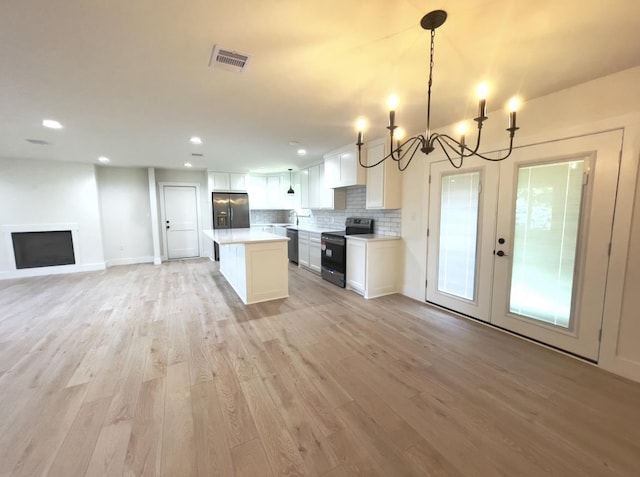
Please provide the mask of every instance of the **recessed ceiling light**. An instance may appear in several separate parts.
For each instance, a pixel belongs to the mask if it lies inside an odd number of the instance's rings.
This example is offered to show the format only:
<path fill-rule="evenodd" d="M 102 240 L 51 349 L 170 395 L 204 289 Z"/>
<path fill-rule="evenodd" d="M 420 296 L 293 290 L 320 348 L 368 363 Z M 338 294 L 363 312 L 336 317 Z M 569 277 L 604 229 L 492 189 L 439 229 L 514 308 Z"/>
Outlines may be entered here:
<path fill-rule="evenodd" d="M 59 129 L 63 128 L 62 124 L 59 122 L 55 120 L 48 119 L 44 119 L 41 124 L 45 127 L 53 129 Z"/>
<path fill-rule="evenodd" d="M 107 157 L 105 156 L 100 156 L 98 159 L 98 161 L 104 164 L 111 162 L 109 161 L 111 160 Z"/>
<path fill-rule="evenodd" d="M 188 162 L 185 162 L 184 165 L 185 167 L 190 168 L 193 166 L 192 163 Z"/>
<path fill-rule="evenodd" d="M 196 145 L 202 144 L 202 140 L 200 137 L 194 136 L 190 138 L 190 142 L 193 144 L 198 144 Z"/>
<path fill-rule="evenodd" d="M 298 149 L 297 152 L 297 154 L 301 156 L 306 155 L 307 151 L 304 149 Z"/>

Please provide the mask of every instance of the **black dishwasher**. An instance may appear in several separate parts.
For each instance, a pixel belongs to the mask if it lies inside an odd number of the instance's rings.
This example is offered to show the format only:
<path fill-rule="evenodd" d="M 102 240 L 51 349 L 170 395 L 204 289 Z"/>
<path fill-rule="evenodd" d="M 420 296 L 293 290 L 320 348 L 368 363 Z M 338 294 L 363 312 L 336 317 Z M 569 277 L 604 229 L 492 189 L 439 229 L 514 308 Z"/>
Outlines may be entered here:
<path fill-rule="evenodd" d="M 289 261 L 298 264 L 298 230 L 294 228 L 287 228 L 287 237 L 290 239 L 288 245 L 288 257 Z"/>

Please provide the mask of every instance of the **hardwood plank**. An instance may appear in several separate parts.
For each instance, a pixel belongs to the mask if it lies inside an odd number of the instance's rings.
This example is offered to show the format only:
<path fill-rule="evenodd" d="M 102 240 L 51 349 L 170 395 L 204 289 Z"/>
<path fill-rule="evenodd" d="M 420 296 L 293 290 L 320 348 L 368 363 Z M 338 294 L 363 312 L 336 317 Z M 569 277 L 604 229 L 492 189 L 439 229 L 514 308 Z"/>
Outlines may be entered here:
<path fill-rule="evenodd" d="M 260 439 L 256 438 L 234 447 L 231 451 L 234 468 L 235 471 L 233 475 L 236 477 L 249 477 L 262 476 L 267 477 L 276 475 L 271 469 Z"/>
<path fill-rule="evenodd" d="M 159 378 L 142 383 L 140 394 L 131 431 L 131 436 L 128 444 L 123 476 L 129 477 L 138 476 L 153 477 L 161 474 L 161 466 L 165 397 L 165 378 Z"/>
<path fill-rule="evenodd" d="M 361 444 L 366 450 L 371 459 L 388 475 L 419 476 L 423 475 L 421 469 L 413 465 L 412 461 L 405 459 L 401 449 L 395 443 L 388 433 L 358 405 L 357 400 L 344 405 L 337 410 L 340 416 L 349 424 L 352 431 Z"/>
<path fill-rule="evenodd" d="M 249 406 L 271 467 L 277 475 L 310 475 L 301 457 L 295 442 L 291 435 L 287 430 L 277 409 L 259 378 L 244 381 L 240 384 Z"/>
<path fill-rule="evenodd" d="M 192 386 L 192 401 L 195 441 L 198 475 L 203 476 L 223 476 L 233 475 L 233 467 L 228 439 L 226 434 L 224 421 L 215 384 L 213 381 L 204 381 Z"/>
<path fill-rule="evenodd" d="M 210 357 L 214 370 L 216 387 L 227 434 L 231 448 L 254 439 L 258 436 L 257 430 L 237 377 L 230 364 L 225 345 L 215 345 L 209 349 Z"/>
<path fill-rule="evenodd" d="M 87 390 L 85 384 L 71 388 L 64 388 L 50 396 L 49 401 L 43 404 L 44 408 L 41 413 L 34 416 L 31 424 L 34 428 L 29 444 L 25 449 L 12 471 L 12 475 L 19 476 L 29 476 L 46 474 L 54 460 L 57 451 L 62 444 L 78 413 Z"/>
<path fill-rule="evenodd" d="M 323 435 L 320 426 L 309 415 L 304 406 L 304 398 L 298 394 L 293 383 L 294 379 L 288 369 L 276 366 L 267 355 L 263 357 L 266 366 L 270 371 L 269 376 L 262 379 L 270 395 L 277 406 L 287 428 L 294 439 L 307 468 L 311 474 L 319 476 L 337 466 L 337 460 L 326 439 Z"/>
<path fill-rule="evenodd" d="M 86 473 L 87 476 L 122 476 L 124 467 L 127 449 L 127 445 L 129 441 L 133 422 L 131 421 L 119 421 L 113 424 L 110 424 L 102 428 Z"/>
<path fill-rule="evenodd" d="M 191 384 L 193 386 L 199 383 L 211 381 L 213 380 L 212 368 L 209 362 L 208 347 L 203 337 L 203 331 L 198 318 L 198 320 L 189 320 L 185 324 L 189 349 L 189 357 L 188 359 Z"/>
<path fill-rule="evenodd" d="M 166 377 L 167 359 L 167 351 L 168 349 L 166 331 L 166 322 L 163 320 L 156 320 L 151 325 L 150 335 L 152 339 L 148 357 L 146 363 L 143 381 L 148 381 Z"/>
<path fill-rule="evenodd" d="M 84 476 L 95 448 L 111 400 L 105 397 L 104 399 L 83 403 L 62 445 L 58 451 L 54 461 L 47 475 L 51 477 L 80 477 Z"/>
<path fill-rule="evenodd" d="M 176 476 L 181 475 L 188 476 L 197 474 L 194 429 L 189 376 L 187 362 L 170 365 L 167 370 L 165 410 L 163 429 L 162 462 L 161 476 Z"/>
<path fill-rule="evenodd" d="M 281 371 L 288 374 L 296 392 L 301 398 L 303 405 L 307 412 L 318 425 L 322 432 L 325 436 L 342 429 L 344 425 L 336 416 L 332 408 L 322 395 L 313 385 L 303 372 L 296 368 L 285 348 L 278 340 L 274 340 L 267 343 L 267 350 L 272 361 Z"/>

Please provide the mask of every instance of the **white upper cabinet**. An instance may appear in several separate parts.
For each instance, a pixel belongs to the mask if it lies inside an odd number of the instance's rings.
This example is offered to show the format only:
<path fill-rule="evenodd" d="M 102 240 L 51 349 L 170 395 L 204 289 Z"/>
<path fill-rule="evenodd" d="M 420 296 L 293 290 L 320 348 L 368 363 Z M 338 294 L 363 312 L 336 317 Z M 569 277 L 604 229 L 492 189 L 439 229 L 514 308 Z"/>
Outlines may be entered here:
<path fill-rule="evenodd" d="M 325 179 L 327 187 L 332 188 L 338 188 L 366 184 L 367 180 L 366 169 L 359 165 L 357 145 L 349 145 L 326 154 L 324 157 Z M 367 153 L 363 150 L 363 155 Z"/>
<path fill-rule="evenodd" d="M 250 208 L 255 209 L 280 210 L 287 210 L 299 208 L 300 193 L 300 186 L 294 181 L 299 176 L 295 174 L 291 174 L 291 185 L 288 173 L 280 173 L 282 174 L 249 175 L 249 184 L 248 188 Z M 295 194 L 291 195 L 287 193 L 290 185 L 294 188 Z"/>
<path fill-rule="evenodd" d="M 245 174 L 229 173 L 230 189 L 232 191 L 247 191 L 247 175 Z"/>
<path fill-rule="evenodd" d="M 346 206 L 346 192 L 343 190 L 336 190 L 327 188 L 324 175 L 324 164 L 320 163 L 300 172 L 301 182 L 300 180 L 301 192 L 301 208 L 318 209 L 344 209 Z"/>
<path fill-rule="evenodd" d="M 209 188 L 213 191 L 230 191 L 243 192 L 247 191 L 247 178 L 246 174 L 222 172 L 209 172 Z"/>
<path fill-rule="evenodd" d="M 397 209 L 401 208 L 401 175 L 396 162 L 388 158 L 386 161 L 374 167 L 366 169 L 367 176 L 366 199 L 366 209 Z M 388 153 L 387 140 L 381 139 L 367 143 L 364 148 L 366 151 L 366 165 L 374 164 L 382 159 Z"/>
<path fill-rule="evenodd" d="M 295 190 L 299 197 L 299 208 L 306 209 L 310 209 L 309 183 L 309 169 L 304 169 L 299 172 L 299 190 Z"/>

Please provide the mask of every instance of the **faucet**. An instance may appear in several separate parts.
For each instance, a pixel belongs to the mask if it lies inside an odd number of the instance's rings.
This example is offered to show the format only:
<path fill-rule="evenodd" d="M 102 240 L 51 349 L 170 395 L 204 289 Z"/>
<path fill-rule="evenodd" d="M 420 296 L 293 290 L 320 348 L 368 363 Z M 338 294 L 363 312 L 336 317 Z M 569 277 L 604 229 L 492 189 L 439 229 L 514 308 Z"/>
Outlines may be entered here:
<path fill-rule="evenodd" d="M 290 222 L 294 216 L 295 218 L 295 225 L 297 226 L 299 225 L 299 221 L 297 212 L 295 209 L 291 209 L 289 213 L 290 218 Z"/>

